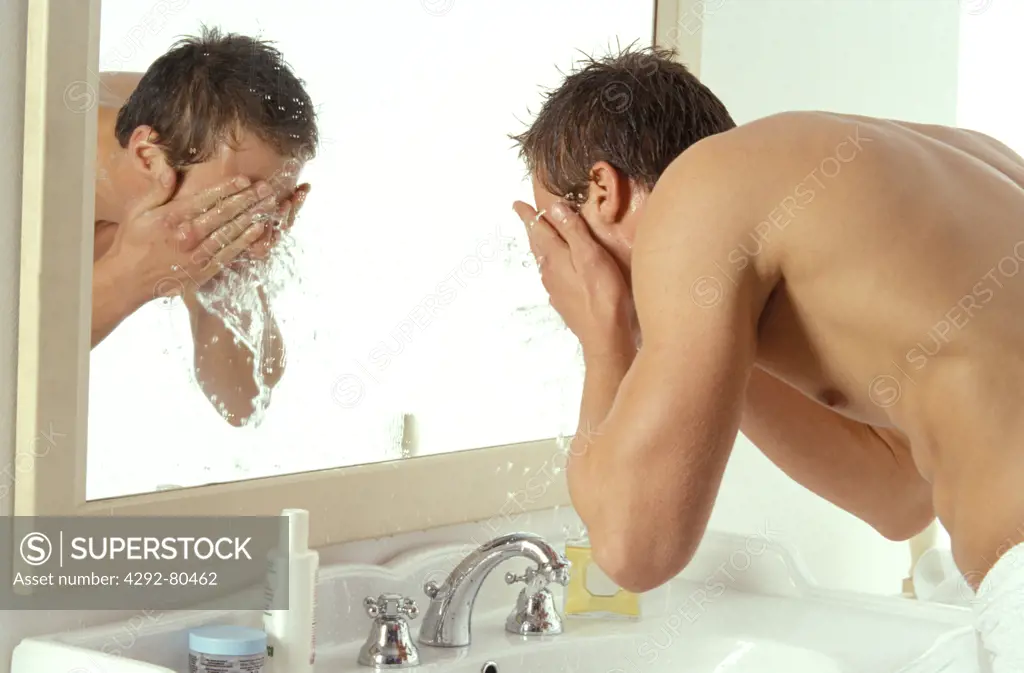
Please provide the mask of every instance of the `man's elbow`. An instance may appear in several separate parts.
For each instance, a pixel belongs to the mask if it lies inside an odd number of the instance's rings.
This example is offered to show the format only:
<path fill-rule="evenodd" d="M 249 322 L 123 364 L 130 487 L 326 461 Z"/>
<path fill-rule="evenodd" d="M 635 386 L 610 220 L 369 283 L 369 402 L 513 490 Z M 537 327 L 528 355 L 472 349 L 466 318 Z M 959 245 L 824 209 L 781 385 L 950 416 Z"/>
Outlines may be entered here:
<path fill-rule="evenodd" d="M 899 505 L 870 523 L 886 539 L 897 542 L 907 541 L 925 530 L 935 519 L 935 514 L 930 495 L 926 498 L 917 498 Z"/>
<path fill-rule="evenodd" d="M 695 545 L 682 545 L 656 534 L 648 538 L 625 534 L 603 536 L 597 535 L 591 529 L 590 534 L 594 562 L 618 587 L 634 593 L 641 593 L 655 589 L 674 578 L 690 561 L 695 550 Z"/>
<path fill-rule="evenodd" d="M 237 428 L 246 427 L 256 412 L 256 408 L 254 399 L 248 399 L 236 400 L 229 404 L 218 405 L 212 398 L 211 402 L 225 421 L 230 425 Z M 264 407 L 269 406 L 269 399 Z"/>

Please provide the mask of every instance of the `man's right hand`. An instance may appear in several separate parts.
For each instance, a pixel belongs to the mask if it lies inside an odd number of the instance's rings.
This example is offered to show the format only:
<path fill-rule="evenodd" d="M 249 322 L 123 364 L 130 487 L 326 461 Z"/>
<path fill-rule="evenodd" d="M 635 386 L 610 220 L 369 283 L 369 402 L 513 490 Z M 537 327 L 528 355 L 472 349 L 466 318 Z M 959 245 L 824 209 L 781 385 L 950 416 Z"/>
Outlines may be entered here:
<path fill-rule="evenodd" d="M 259 239 L 270 224 L 268 216 L 277 208 L 277 197 L 270 185 L 263 181 L 250 186 L 249 179 L 240 176 L 191 197 L 148 208 L 141 206 L 119 227 L 111 248 L 98 263 L 111 276 L 120 277 L 126 290 L 134 295 L 139 306 L 153 298 L 176 296 L 202 286 Z"/>

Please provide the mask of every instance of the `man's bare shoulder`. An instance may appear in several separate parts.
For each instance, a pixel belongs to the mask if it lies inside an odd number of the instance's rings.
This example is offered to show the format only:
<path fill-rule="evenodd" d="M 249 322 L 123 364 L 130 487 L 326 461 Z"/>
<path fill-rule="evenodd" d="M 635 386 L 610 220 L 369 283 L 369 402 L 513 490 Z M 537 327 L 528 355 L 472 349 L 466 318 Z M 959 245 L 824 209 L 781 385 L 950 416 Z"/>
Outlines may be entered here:
<path fill-rule="evenodd" d="M 762 118 L 721 133 L 706 137 L 693 145 L 676 158 L 659 179 L 652 198 L 676 200 L 692 209 L 721 216 L 723 222 L 734 222 L 748 229 L 763 218 L 772 204 L 776 204 L 827 157 L 838 152 L 841 161 L 862 150 L 863 145 L 872 141 L 858 121 L 829 113 L 807 112 L 788 112 Z M 724 229 L 721 234 L 728 236 L 733 233 Z"/>
<path fill-rule="evenodd" d="M 788 168 L 806 173 L 806 156 L 820 157 L 824 151 L 835 147 L 844 141 L 870 142 L 884 133 L 891 124 L 888 120 L 812 111 L 782 112 L 737 126 L 729 131 L 709 136 L 694 144 L 679 156 L 664 174 L 663 178 L 680 179 L 684 175 L 691 178 L 701 173 L 736 176 L 734 182 L 741 178 L 757 178 L 759 182 L 786 177 Z"/>
<path fill-rule="evenodd" d="M 872 150 L 886 121 L 848 117 L 820 112 L 788 112 L 757 120 L 699 141 L 678 157 L 661 176 L 651 196 L 652 217 L 643 216 L 643 243 L 670 248 L 698 245 L 717 252 L 719 266 L 731 266 L 739 273 L 754 275 L 760 283 L 773 283 L 779 278 L 785 254 L 786 237 L 779 235 L 795 217 L 806 218 L 825 204 L 816 196 L 827 191 L 832 195 L 855 187 L 862 180 L 835 180 L 839 173 L 852 178 L 854 162 L 858 165 L 857 173 L 870 172 L 871 161 L 858 158 Z M 741 253 L 753 250 L 756 254 Z"/>

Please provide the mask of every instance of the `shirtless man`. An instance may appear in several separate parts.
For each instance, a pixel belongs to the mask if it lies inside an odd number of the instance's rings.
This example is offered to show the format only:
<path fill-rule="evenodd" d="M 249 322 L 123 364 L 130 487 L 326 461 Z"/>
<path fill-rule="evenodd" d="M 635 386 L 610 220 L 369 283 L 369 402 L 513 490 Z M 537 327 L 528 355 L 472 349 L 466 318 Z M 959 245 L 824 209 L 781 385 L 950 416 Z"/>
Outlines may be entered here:
<path fill-rule="evenodd" d="M 196 377 L 203 391 L 229 423 L 242 426 L 251 415 L 259 392 L 253 349 L 236 339 L 220 317 L 205 310 L 197 295 L 224 274 L 267 257 L 283 231 L 289 229 L 310 188 L 308 184 L 296 187 L 297 175 L 316 147 L 318 134 L 311 101 L 300 82 L 270 45 L 247 37 L 207 30 L 199 37 L 184 40 L 152 64 L 146 73 L 102 73 L 98 123 L 92 338 L 93 348 L 140 306 L 159 296 L 181 296 L 192 320 Z M 273 389 L 283 374 L 285 347 L 262 290 L 252 287 L 261 316 L 247 316 L 263 325 L 260 370 L 263 385 Z"/>
<path fill-rule="evenodd" d="M 571 499 L 590 534 L 596 563 L 624 589 L 642 592 L 664 584 L 686 566 L 700 542 L 739 429 L 790 477 L 896 540 L 910 539 L 937 516 L 951 535 L 955 562 L 977 593 L 978 631 L 998 670 L 1020 670 L 1024 622 L 999 618 L 1014 584 L 1019 592 L 1012 609 L 1024 614 L 1021 543 L 1024 539 L 1024 416 L 1020 413 L 1024 372 L 1024 161 L 1007 147 L 979 132 L 822 112 L 783 113 L 736 127 L 722 103 L 666 52 L 642 50 L 592 63 L 567 78 L 518 141 L 534 180 L 536 207 L 516 202 L 553 305 L 581 342 L 587 367 L 580 419 L 567 470 Z M 612 91 L 630 91 L 628 106 L 594 104 Z"/>

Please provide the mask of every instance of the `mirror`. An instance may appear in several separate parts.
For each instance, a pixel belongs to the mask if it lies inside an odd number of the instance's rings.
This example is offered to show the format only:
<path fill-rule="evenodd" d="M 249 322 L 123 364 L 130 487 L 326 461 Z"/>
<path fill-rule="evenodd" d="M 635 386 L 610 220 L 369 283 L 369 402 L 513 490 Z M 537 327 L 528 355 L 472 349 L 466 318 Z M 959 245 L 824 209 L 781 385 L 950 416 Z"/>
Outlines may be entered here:
<path fill-rule="evenodd" d="M 655 2 L 576 0 L 476 3 L 446 0 L 371 1 L 162 0 L 154 5 L 127 0 L 102 0 L 99 91 L 70 92 L 64 102 L 85 112 L 98 107 L 97 198 L 87 475 L 88 500 L 518 443 L 574 431 L 583 374 L 576 341 L 549 306 L 512 201 L 532 199 L 531 184 L 509 134 L 521 133 L 549 89 L 583 56 L 651 42 Z M 217 249 L 258 230 L 268 256 L 244 253 L 209 281 L 180 257 L 195 241 L 171 243 L 148 212 L 184 202 L 239 171 L 276 188 L 263 230 L 239 226 Z M 256 114 L 264 104 L 277 107 L 278 129 L 270 140 L 246 131 L 226 139 L 203 114 Z M 150 88 L 135 90 L 141 74 L 177 45 L 179 49 Z M 251 72 L 226 72 L 217 59 L 236 59 L 241 48 L 250 49 Z M 311 187 L 294 220 L 285 211 L 303 184 Z"/>

